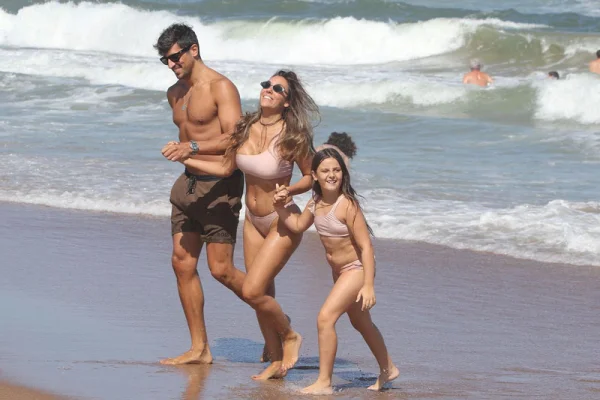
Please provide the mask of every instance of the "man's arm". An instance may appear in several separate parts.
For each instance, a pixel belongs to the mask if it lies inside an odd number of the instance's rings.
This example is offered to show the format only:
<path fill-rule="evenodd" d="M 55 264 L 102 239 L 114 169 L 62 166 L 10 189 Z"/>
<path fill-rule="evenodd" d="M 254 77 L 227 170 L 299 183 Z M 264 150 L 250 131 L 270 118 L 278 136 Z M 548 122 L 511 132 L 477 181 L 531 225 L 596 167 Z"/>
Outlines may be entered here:
<path fill-rule="evenodd" d="M 171 108 L 173 108 L 173 106 L 175 99 L 176 86 L 177 84 L 170 86 L 166 93 L 168 102 Z"/>
<path fill-rule="evenodd" d="M 214 148 L 208 150 L 216 150 L 224 152 L 228 146 L 229 136 L 233 133 L 238 122 L 242 116 L 241 102 L 239 93 L 236 86 L 229 79 L 223 79 L 214 83 L 213 90 L 215 101 L 217 105 L 218 116 L 221 127 L 221 136 L 220 140 L 214 140 Z M 203 143 L 202 147 L 206 147 Z"/>

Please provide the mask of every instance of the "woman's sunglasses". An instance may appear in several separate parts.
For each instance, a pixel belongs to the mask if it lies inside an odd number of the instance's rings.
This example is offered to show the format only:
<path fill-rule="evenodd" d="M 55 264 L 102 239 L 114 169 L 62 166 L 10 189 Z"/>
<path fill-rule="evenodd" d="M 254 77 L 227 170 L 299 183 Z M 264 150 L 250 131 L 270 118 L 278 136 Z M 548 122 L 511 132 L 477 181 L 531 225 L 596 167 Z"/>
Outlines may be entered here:
<path fill-rule="evenodd" d="M 189 50 L 192 46 L 193 45 L 191 45 L 184 48 L 179 51 L 168 56 L 164 56 L 160 58 L 160 60 L 164 65 L 168 65 L 168 60 L 172 61 L 174 63 L 178 63 L 180 59 L 183 54 Z"/>
<path fill-rule="evenodd" d="M 281 84 L 277 84 L 271 85 L 273 84 L 269 81 L 264 81 L 259 84 L 263 87 L 262 88 L 266 89 L 272 86 L 273 91 L 280 94 L 283 94 L 286 90 Z"/>

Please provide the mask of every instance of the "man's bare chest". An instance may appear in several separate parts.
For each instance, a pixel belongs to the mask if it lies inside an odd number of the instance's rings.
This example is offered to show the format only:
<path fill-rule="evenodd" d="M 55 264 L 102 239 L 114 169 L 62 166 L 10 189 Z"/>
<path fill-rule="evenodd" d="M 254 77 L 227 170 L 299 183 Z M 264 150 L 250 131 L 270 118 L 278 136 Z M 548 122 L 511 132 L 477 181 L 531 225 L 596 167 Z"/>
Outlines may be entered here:
<path fill-rule="evenodd" d="M 212 123 L 216 119 L 218 118 L 218 110 L 213 98 L 209 95 L 205 96 L 195 95 L 187 99 L 184 97 L 175 102 L 173 109 L 173 122 L 180 127 L 187 124 L 198 125 L 200 126 Z"/>

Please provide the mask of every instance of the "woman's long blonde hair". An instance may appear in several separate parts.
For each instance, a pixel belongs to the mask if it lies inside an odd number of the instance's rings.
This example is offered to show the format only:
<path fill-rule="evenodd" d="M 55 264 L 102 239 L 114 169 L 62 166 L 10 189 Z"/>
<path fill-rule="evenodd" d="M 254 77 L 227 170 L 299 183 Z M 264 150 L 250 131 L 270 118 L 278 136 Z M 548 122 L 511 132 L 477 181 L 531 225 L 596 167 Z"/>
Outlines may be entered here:
<path fill-rule="evenodd" d="M 292 71 L 280 70 L 272 76 L 280 76 L 286 79 L 289 88 L 286 100 L 289 104 L 282 113 L 283 125 L 283 133 L 276 143 L 277 150 L 281 158 L 290 162 L 307 158 L 314 153 L 313 140 L 313 120 L 321 121 L 318 107 L 313 99 L 305 90 L 297 75 Z M 250 128 L 253 124 L 260 120 L 262 112 L 260 105 L 258 111 L 251 113 L 247 113 L 239 120 L 233 133 L 230 138 L 230 143 L 224 156 L 229 157 L 234 156 L 239 148 L 246 142 L 249 136 Z"/>

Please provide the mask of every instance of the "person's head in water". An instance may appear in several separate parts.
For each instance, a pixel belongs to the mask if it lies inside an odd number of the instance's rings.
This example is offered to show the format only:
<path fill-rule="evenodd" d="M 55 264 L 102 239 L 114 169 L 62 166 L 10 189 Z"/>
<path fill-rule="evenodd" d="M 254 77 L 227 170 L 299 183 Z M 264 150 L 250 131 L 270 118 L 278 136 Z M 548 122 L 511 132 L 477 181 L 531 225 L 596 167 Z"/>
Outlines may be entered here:
<path fill-rule="evenodd" d="M 329 145 L 335 146 L 340 150 L 350 159 L 352 159 L 356 153 L 357 149 L 356 145 L 352 139 L 350 135 L 345 132 L 337 133 L 339 132 L 332 132 L 327 140 L 324 144 Z"/>
<path fill-rule="evenodd" d="M 185 79 L 190 77 L 195 61 L 201 60 L 198 40 L 196 35 L 192 28 L 184 24 L 172 24 L 161 33 L 154 47 L 161 56 L 160 61 L 171 69 L 175 74 L 178 79 Z"/>
<path fill-rule="evenodd" d="M 548 73 L 548 77 L 552 79 L 558 79 L 556 80 L 560 79 L 559 75 L 557 71 L 551 71 Z"/>
<path fill-rule="evenodd" d="M 355 144 L 350 135 L 344 132 L 339 133 L 337 132 L 332 132 L 326 142 L 316 148 L 316 152 L 317 151 L 327 148 L 332 148 L 339 152 L 342 157 L 347 168 L 350 168 L 350 159 L 356 154 L 357 148 Z"/>
<path fill-rule="evenodd" d="M 476 58 L 471 60 L 470 61 L 470 67 L 471 71 L 477 71 L 481 70 L 482 66 L 483 66 L 480 60 Z"/>

